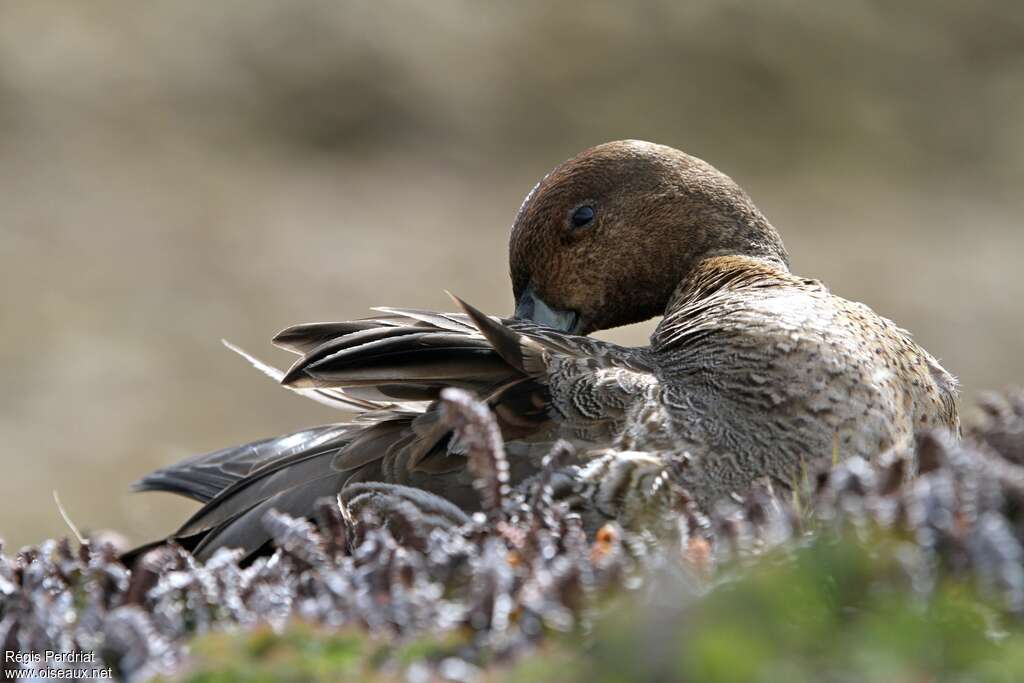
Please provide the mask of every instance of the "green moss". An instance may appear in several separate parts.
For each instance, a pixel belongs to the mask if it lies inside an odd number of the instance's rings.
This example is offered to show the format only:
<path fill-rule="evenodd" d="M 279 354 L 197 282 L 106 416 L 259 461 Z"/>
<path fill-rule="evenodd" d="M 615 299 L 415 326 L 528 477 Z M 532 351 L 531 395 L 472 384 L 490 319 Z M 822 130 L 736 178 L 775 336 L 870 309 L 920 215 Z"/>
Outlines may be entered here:
<path fill-rule="evenodd" d="M 191 663 L 182 679 L 191 683 L 247 682 L 252 683 L 315 683 L 340 680 L 390 681 L 395 677 L 379 672 L 381 661 L 375 656 L 380 644 L 365 634 L 353 629 L 331 631 L 302 624 L 294 624 L 279 634 L 266 627 L 244 634 L 214 634 L 197 639 L 192 649 Z"/>
<path fill-rule="evenodd" d="M 510 680 L 617 683 L 637 680 L 696 681 L 703 683 L 809 683 L 857 681 L 1024 681 L 1024 627 L 1007 622 L 1002 637 L 993 637 L 993 625 L 1003 619 L 965 583 L 946 581 L 928 601 L 912 592 L 895 571 L 895 542 L 887 541 L 870 546 L 821 540 L 786 561 L 766 560 L 688 607 L 668 606 L 672 589 L 656 591 L 658 606 L 638 608 L 628 615 L 617 613 L 601 620 L 583 657 L 559 660 L 547 655 L 553 666 L 546 670 L 541 659 L 520 663 Z M 569 641 L 560 647 L 574 648 Z"/>
<path fill-rule="evenodd" d="M 672 585 L 654 591 L 655 600 L 640 604 L 628 599 L 609 600 L 590 635 L 570 634 L 554 639 L 510 665 L 491 667 L 487 680 L 499 683 L 627 683 L 633 681 L 693 681 L 703 683 L 844 683 L 848 681 L 960 681 L 1006 683 L 1024 680 L 1024 628 L 993 609 L 968 583 L 946 579 L 927 600 L 911 590 L 896 560 L 907 547 L 898 539 L 883 537 L 868 544 L 821 539 L 790 555 L 769 557 L 744 570 L 704 597 L 692 602 Z M 473 634 L 463 632 L 415 640 L 394 646 L 356 630 L 329 631 L 296 623 L 279 635 L 268 629 L 237 635 L 218 634 L 199 639 L 194 646 L 194 664 L 184 679 L 192 683 L 355 680 L 368 681 L 402 680 L 404 670 L 415 661 L 437 661 L 453 653 Z"/>

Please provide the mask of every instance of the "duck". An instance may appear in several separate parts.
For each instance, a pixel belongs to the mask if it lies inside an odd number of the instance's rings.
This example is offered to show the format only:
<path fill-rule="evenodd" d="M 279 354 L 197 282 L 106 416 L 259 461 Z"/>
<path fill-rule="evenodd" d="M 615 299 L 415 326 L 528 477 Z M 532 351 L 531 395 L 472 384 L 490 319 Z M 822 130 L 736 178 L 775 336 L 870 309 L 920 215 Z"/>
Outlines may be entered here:
<path fill-rule="evenodd" d="M 490 407 L 506 446 L 512 483 L 533 477 L 555 442 L 569 441 L 582 463 L 604 463 L 587 469 L 600 498 L 611 508 L 635 473 L 607 462 L 642 463 L 648 473 L 671 459 L 675 478 L 697 504 L 707 506 L 765 480 L 785 490 L 812 464 L 855 456 L 871 459 L 888 450 L 909 450 L 918 435 L 937 428 L 959 433 L 958 381 L 906 331 L 864 305 L 833 295 L 822 282 L 792 273 L 781 236 L 735 181 L 708 163 L 670 146 L 626 139 L 591 147 L 554 168 L 529 192 L 515 216 L 508 246 L 514 310 L 512 317 L 489 317 L 458 298 L 460 313 L 381 307 L 362 320 L 303 324 L 283 330 L 272 342 L 299 357 L 285 372 L 238 351 L 286 388 L 357 415 L 350 421 L 307 429 L 196 457 L 146 475 L 135 489 L 173 492 L 196 500 L 203 506 L 170 537 L 204 560 L 221 547 L 240 547 L 247 557 L 268 550 L 270 539 L 262 520 L 271 508 L 295 516 L 312 516 L 315 502 L 327 496 L 349 504 L 384 497 L 417 505 L 427 515 L 458 522 L 480 507 L 463 447 L 439 411 L 443 391 L 452 387 L 468 392 Z M 625 347 L 587 335 L 660 316 L 647 346 Z"/>

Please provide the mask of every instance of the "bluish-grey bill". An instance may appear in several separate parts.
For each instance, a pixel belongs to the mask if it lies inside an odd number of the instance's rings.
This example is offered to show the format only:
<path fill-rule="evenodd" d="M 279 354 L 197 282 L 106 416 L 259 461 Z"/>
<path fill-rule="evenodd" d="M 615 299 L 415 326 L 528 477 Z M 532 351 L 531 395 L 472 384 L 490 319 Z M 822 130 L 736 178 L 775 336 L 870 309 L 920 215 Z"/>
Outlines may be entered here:
<path fill-rule="evenodd" d="M 541 325 L 553 328 L 559 331 L 571 334 L 575 333 L 578 327 L 579 316 L 576 311 L 556 309 L 550 306 L 539 297 L 531 284 L 521 293 L 516 302 L 514 317 L 518 319 L 529 320 Z"/>

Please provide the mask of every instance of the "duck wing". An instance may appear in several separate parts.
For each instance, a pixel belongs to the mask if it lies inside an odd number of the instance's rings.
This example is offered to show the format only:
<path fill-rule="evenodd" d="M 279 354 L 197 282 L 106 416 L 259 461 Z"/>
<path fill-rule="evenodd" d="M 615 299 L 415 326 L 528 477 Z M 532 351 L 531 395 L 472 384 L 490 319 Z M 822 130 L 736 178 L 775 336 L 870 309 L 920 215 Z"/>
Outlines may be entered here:
<path fill-rule="evenodd" d="M 207 504 L 221 492 L 237 482 L 250 476 L 257 470 L 278 460 L 286 460 L 300 453 L 334 443 L 340 443 L 351 426 L 342 424 L 334 424 L 302 430 L 281 436 L 270 438 L 193 457 L 168 467 L 159 469 L 143 477 L 132 486 L 135 491 L 163 491 L 177 494 Z"/>
<path fill-rule="evenodd" d="M 575 441 L 610 446 L 630 411 L 638 402 L 650 399 L 656 383 L 653 359 L 646 348 L 629 348 L 587 337 L 569 335 L 531 322 L 487 316 L 455 297 L 465 313 L 440 313 L 392 308 L 382 309 L 389 314 L 377 330 L 360 330 L 360 344 L 351 344 L 345 337 L 329 340 L 308 351 L 293 365 L 281 382 L 287 387 L 345 392 L 376 400 L 436 400 L 442 388 L 453 385 L 473 392 L 492 407 L 506 441 L 564 438 Z M 432 422 L 434 410 L 428 407 L 419 424 Z M 411 459 L 411 466 L 426 466 L 426 457 Z M 287 329 L 281 336 L 294 339 L 297 334 Z"/>
<path fill-rule="evenodd" d="M 642 353 L 596 340 L 567 335 L 526 322 L 488 317 L 464 304 L 465 313 L 438 313 L 409 309 L 383 309 L 380 317 L 350 322 L 304 325 L 287 329 L 274 342 L 301 355 L 284 374 L 246 355 L 257 367 L 287 387 L 315 399 L 335 402 L 339 408 L 362 411 L 350 422 L 314 428 L 200 456 L 148 475 L 135 486 L 140 490 L 167 490 L 205 503 L 172 537 L 192 549 L 201 560 L 222 546 L 241 547 L 249 554 L 259 552 L 270 539 L 262 520 L 269 508 L 300 517 L 312 514 L 315 500 L 369 482 L 420 489 L 471 512 L 479 507 L 460 444 L 440 418 L 438 400 L 442 389 L 453 386 L 469 390 L 490 406 L 510 447 L 512 479 L 520 480 L 535 472 L 548 444 L 563 437 L 583 447 L 609 445 L 643 379 L 653 377 Z"/>

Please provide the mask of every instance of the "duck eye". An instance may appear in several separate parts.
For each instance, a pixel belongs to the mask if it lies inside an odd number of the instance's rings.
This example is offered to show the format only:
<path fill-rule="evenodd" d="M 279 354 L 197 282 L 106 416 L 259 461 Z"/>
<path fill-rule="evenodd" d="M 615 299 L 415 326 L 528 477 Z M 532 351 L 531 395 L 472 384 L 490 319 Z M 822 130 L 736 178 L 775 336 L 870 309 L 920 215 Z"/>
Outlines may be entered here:
<path fill-rule="evenodd" d="M 571 217 L 571 221 L 574 228 L 580 228 L 586 226 L 594 220 L 595 216 L 595 210 L 590 206 L 585 205 L 577 208 L 573 213 Z"/>

